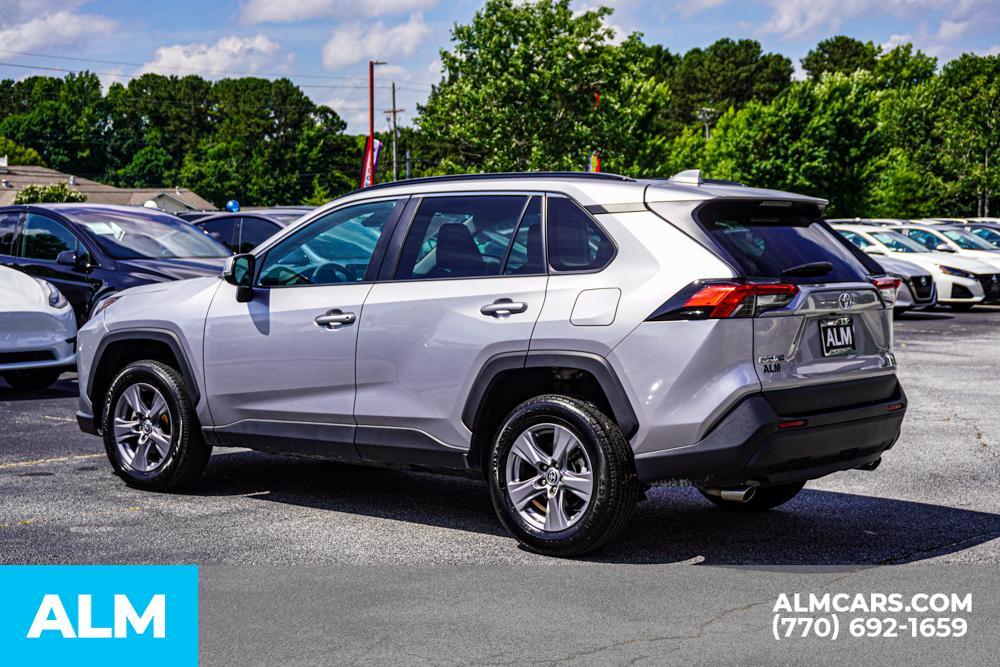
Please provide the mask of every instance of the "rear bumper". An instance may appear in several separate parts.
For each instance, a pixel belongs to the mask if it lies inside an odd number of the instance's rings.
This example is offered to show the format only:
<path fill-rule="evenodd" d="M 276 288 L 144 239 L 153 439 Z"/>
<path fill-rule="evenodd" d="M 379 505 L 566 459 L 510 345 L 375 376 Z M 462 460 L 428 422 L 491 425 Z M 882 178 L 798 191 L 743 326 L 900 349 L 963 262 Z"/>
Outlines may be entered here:
<path fill-rule="evenodd" d="M 878 460 L 897 440 L 906 408 L 905 394 L 893 375 L 886 378 L 839 383 L 807 390 L 761 393 L 745 398 L 701 440 L 693 445 L 639 454 L 635 460 L 638 477 L 646 483 L 667 480 L 687 480 L 699 486 L 729 487 L 749 484 L 772 484 L 813 479 L 838 471 L 860 467 Z M 852 395 L 862 402 L 832 409 L 822 398 L 831 395 Z M 791 428 L 779 428 L 780 423 L 804 419 L 804 425 Z"/>

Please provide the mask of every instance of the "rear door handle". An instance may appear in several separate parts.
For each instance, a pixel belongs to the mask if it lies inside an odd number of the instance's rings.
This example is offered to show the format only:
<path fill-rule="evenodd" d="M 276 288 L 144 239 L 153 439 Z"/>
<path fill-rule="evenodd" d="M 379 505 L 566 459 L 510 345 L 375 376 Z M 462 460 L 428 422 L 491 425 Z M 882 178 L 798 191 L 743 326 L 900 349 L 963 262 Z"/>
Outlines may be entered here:
<path fill-rule="evenodd" d="M 503 317 L 511 314 L 522 313 L 526 311 L 528 306 L 523 302 L 515 302 L 507 298 L 501 298 L 490 304 L 483 306 L 479 311 L 484 315 L 496 317 Z"/>
<path fill-rule="evenodd" d="M 349 312 L 344 312 L 339 309 L 333 309 L 315 318 L 315 321 L 317 325 L 331 329 L 337 328 L 344 325 L 348 325 L 354 323 L 356 319 L 355 313 Z"/>

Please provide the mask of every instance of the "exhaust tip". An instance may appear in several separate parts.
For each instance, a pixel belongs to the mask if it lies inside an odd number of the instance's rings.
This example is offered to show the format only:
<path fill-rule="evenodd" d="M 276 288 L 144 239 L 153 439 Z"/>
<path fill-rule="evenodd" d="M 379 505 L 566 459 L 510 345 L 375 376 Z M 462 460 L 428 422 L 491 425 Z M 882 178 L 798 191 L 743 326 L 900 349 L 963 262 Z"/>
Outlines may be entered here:
<path fill-rule="evenodd" d="M 743 503 L 752 499 L 756 491 L 756 487 L 749 486 L 747 487 L 740 487 L 720 489 L 704 489 L 704 493 L 708 495 L 717 497 L 729 502 Z"/>

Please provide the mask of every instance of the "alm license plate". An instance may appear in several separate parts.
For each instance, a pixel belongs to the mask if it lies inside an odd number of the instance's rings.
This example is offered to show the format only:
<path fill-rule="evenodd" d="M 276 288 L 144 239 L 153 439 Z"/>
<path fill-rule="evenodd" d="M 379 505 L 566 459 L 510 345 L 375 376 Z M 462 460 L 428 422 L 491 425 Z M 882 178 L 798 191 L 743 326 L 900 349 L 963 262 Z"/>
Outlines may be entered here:
<path fill-rule="evenodd" d="M 842 317 L 834 319 L 823 320 L 819 322 L 819 329 L 823 356 L 832 356 L 848 354 L 856 351 L 853 317 Z"/>

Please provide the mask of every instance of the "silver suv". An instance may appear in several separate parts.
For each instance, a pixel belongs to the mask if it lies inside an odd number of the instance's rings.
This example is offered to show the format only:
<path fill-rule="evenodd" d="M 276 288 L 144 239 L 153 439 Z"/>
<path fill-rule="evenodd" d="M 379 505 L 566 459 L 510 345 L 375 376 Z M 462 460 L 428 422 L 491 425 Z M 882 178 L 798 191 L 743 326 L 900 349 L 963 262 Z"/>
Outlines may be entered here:
<path fill-rule="evenodd" d="M 236 446 L 351 462 L 465 472 L 486 478 L 500 522 L 525 546 L 539 552 L 569 557 L 607 544 L 626 524 L 645 487 L 656 483 L 693 484 L 719 507 L 763 511 L 793 498 L 807 480 L 849 468 L 874 469 L 898 437 L 906 405 L 892 351 L 891 311 L 899 279 L 884 276 L 876 263 L 831 231 L 821 219 L 824 200 L 703 180 L 697 172 L 685 172 L 667 181 L 641 181 L 606 174 L 546 173 L 444 177 L 387 184 L 350 194 L 317 210 L 247 254 L 232 257 L 223 275 L 138 287 L 109 298 L 79 334 L 80 426 L 102 436 L 112 465 L 126 484 L 153 490 L 175 489 L 198 478 L 214 445 Z"/>

